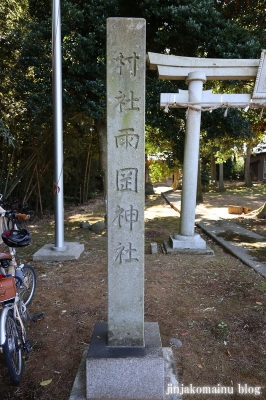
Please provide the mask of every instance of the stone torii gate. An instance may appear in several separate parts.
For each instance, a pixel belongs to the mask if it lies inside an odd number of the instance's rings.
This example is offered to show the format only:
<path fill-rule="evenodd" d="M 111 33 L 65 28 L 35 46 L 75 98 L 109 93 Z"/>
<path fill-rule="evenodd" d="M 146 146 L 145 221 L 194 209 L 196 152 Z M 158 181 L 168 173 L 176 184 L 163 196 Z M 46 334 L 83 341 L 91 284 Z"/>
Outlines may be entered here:
<path fill-rule="evenodd" d="M 194 58 L 152 53 L 148 53 L 148 65 L 151 70 L 157 70 L 160 79 L 177 80 L 185 80 L 188 85 L 188 90 L 181 90 L 177 93 L 161 93 L 160 105 L 168 112 L 168 108 L 188 108 L 186 128 L 181 204 L 180 227 L 179 234 L 170 235 L 170 249 L 201 251 L 208 252 L 206 242 L 198 235 L 194 233 L 198 166 L 201 111 L 210 111 L 217 108 L 255 108 L 264 108 L 266 104 L 266 50 L 262 50 L 261 59 L 222 59 Z M 203 91 L 203 84 L 208 80 L 252 80 L 256 79 L 253 95 L 249 94 L 213 94 L 211 90 Z"/>

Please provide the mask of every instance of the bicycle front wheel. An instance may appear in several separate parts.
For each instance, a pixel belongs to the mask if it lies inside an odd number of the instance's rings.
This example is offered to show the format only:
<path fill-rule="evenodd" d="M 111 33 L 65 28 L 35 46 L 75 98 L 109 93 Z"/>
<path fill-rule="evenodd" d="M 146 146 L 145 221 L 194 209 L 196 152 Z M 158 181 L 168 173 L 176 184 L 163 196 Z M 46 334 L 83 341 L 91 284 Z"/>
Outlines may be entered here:
<path fill-rule="evenodd" d="M 16 384 L 20 382 L 22 378 L 23 370 L 23 358 L 22 354 L 23 350 L 23 345 L 14 319 L 11 311 L 8 311 L 5 325 L 6 333 L 6 340 L 3 349 L 8 371 L 13 382 Z"/>
<path fill-rule="evenodd" d="M 29 265 L 25 265 L 21 268 L 24 277 L 19 293 L 19 295 L 22 300 L 27 307 L 31 302 L 33 298 L 35 292 L 36 286 L 36 275 L 35 271 L 33 267 Z"/>

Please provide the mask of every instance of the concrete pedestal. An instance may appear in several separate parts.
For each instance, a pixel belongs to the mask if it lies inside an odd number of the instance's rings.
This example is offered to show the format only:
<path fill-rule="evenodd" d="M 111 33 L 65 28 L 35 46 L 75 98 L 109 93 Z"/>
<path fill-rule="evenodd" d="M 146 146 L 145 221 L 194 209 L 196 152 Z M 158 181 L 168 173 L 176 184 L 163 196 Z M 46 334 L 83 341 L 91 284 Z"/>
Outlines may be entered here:
<path fill-rule="evenodd" d="M 53 250 L 54 246 L 54 244 L 47 244 L 45 245 L 35 253 L 33 255 L 33 261 L 61 261 L 74 260 L 79 258 L 81 254 L 84 250 L 84 245 L 77 242 L 66 242 L 65 245 L 66 249 L 63 251 L 57 251 Z"/>
<path fill-rule="evenodd" d="M 179 384 L 177 377 L 173 355 L 172 348 L 168 347 L 162 348 L 164 359 L 164 372 L 165 400 L 182 400 L 182 396 L 177 392 L 181 392 Z M 86 348 L 83 353 L 82 357 L 73 385 L 69 398 L 69 400 L 87 400 L 86 393 L 86 362 L 88 350 Z"/>
<path fill-rule="evenodd" d="M 115 400 L 120 399 L 159 399 L 163 400 L 165 391 L 165 374 L 164 370 L 165 366 L 158 325 L 157 323 L 145 323 L 145 328 L 144 332 L 145 344 L 143 347 L 117 347 L 107 346 L 107 323 L 99 322 L 96 323 L 86 361 L 86 365 L 87 399 L 111 399 Z"/>
<path fill-rule="evenodd" d="M 164 242 L 164 246 L 167 253 L 178 252 L 182 252 L 202 254 L 213 254 L 213 250 L 208 247 L 205 241 L 201 238 L 199 234 L 195 234 L 192 236 L 185 236 L 176 234 L 174 235 L 169 237 L 169 240 Z"/>
<path fill-rule="evenodd" d="M 187 236 L 176 234 L 170 237 L 172 241 L 172 247 L 178 249 L 206 249 L 206 242 L 201 238 L 199 234 L 195 234 L 192 236 Z"/>

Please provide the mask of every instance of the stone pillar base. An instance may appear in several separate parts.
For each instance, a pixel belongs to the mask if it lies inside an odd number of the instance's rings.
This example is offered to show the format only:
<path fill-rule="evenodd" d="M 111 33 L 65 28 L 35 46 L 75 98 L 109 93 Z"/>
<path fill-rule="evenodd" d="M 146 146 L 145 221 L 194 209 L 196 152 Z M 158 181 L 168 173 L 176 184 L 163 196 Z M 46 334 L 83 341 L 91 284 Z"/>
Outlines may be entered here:
<path fill-rule="evenodd" d="M 196 234 L 192 236 L 185 236 L 176 234 L 169 237 L 169 240 L 164 242 L 164 246 L 167 253 L 176 252 L 182 252 L 202 254 L 213 254 L 213 250 L 210 249 L 207 245 L 205 241 L 201 238 L 199 234 Z"/>
<path fill-rule="evenodd" d="M 141 347 L 115 347 L 107 346 L 107 332 L 108 324 L 103 322 L 97 322 L 95 326 L 86 360 L 86 391 L 87 399 L 110 399 L 114 400 L 119 399 L 159 399 L 163 400 L 165 397 L 165 388 L 164 369 L 165 363 L 161 343 L 158 325 L 157 323 L 145 323 L 145 346 Z"/>
<path fill-rule="evenodd" d="M 199 234 L 195 234 L 192 236 L 185 236 L 183 235 L 175 234 L 172 236 L 170 236 L 170 240 L 172 240 L 172 242 L 173 248 L 180 249 L 206 249 L 206 242 L 201 238 Z"/>

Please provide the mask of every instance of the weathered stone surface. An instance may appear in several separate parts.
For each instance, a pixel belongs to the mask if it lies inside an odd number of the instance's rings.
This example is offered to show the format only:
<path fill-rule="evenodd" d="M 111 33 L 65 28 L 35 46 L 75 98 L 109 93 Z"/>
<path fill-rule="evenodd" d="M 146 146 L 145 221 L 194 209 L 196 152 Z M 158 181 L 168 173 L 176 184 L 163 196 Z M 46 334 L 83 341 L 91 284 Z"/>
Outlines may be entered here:
<path fill-rule="evenodd" d="M 155 254 L 158 253 L 158 246 L 156 242 L 152 242 L 151 244 L 150 242 L 151 254 Z"/>
<path fill-rule="evenodd" d="M 91 225 L 90 225 L 89 229 L 93 232 L 99 234 L 105 231 L 106 227 L 106 225 L 104 221 L 99 221 L 95 223 Z"/>
<path fill-rule="evenodd" d="M 171 344 L 177 347 L 181 347 L 182 346 L 182 342 L 178 339 L 176 338 L 171 338 L 170 340 L 170 344 Z"/>
<path fill-rule="evenodd" d="M 91 228 L 90 227 L 90 223 L 88 221 L 84 221 L 80 223 L 80 228 L 87 229 Z"/>
<path fill-rule="evenodd" d="M 144 153 L 145 79 L 146 62 L 145 35 L 146 24 L 144 19 L 122 18 L 108 18 L 107 23 L 107 161 L 108 166 L 107 177 L 107 210 L 108 246 L 108 344 L 114 346 L 144 346 L 144 226 L 145 172 Z"/>
<path fill-rule="evenodd" d="M 87 357 L 86 364 L 87 399 L 143 399 L 163 400 L 165 388 L 165 375 L 164 371 L 165 365 L 164 356 L 162 350 L 158 323 L 145 323 L 145 347 L 112 347 L 106 346 L 107 338 L 107 323 L 96 323 Z"/>

